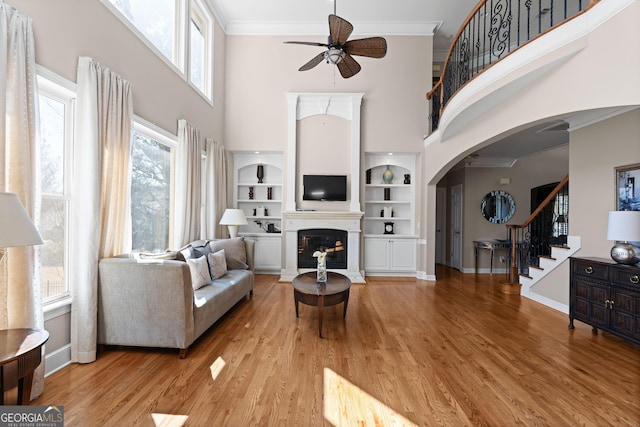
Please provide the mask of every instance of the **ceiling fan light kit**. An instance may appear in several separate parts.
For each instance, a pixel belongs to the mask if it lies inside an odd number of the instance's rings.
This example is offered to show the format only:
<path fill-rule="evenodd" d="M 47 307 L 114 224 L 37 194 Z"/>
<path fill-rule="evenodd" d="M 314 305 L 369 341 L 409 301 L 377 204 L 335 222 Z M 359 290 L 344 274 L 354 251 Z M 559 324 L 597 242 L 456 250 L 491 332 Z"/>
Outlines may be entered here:
<path fill-rule="evenodd" d="M 352 24 L 334 13 L 328 16 L 330 34 L 328 38 L 328 43 L 324 43 L 293 41 L 286 41 L 283 43 L 292 44 L 298 44 L 325 47 L 328 49 L 317 55 L 299 69 L 299 71 L 303 71 L 310 70 L 324 60 L 329 63 L 337 66 L 343 78 L 349 78 L 357 74 L 361 69 L 361 67 L 352 55 L 376 58 L 382 58 L 386 55 L 387 45 L 386 40 L 382 37 L 372 37 L 347 41 L 353 30 Z"/>

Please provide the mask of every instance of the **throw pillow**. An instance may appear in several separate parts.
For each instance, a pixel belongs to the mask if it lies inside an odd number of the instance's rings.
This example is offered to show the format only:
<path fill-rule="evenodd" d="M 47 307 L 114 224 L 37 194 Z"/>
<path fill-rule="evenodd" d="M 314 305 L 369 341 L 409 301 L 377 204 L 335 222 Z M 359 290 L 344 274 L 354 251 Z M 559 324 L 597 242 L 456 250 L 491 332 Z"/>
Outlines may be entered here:
<path fill-rule="evenodd" d="M 225 250 L 223 249 L 212 254 L 211 252 L 208 256 L 210 274 L 212 279 L 217 279 L 223 276 L 227 273 L 227 265 L 225 255 Z"/>
<path fill-rule="evenodd" d="M 239 269 L 248 269 L 249 267 L 247 263 L 245 242 L 244 241 L 244 236 L 235 238 L 211 241 L 209 244 L 212 253 L 224 249 L 225 251 L 225 256 L 228 270 Z"/>
<path fill-rule="evenodd" d="M 198 258 L 202 256 L 208 256 L 208 254 L 212 252 L 209 246 L 207 245 L 206 245 L 202 247 L 192 247 L 191 250 L 191 257 L 196 258 Z"/>
<path fill-rule="evenodd" d="M 185 260 L 189 265 L 193 290 L 196 290 L 210 283 L 211 279 L 206 256 L 203 256 L 199 258 L 193 258 Z"/>

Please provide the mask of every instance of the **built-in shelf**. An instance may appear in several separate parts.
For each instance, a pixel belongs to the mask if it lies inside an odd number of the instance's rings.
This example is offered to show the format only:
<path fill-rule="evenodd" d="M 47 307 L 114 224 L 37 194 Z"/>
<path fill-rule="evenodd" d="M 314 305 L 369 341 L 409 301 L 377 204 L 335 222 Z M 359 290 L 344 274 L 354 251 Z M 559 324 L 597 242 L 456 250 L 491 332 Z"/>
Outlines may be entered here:
<path fill-rule="evenodd" d="M 389 155 L 385 153 L 365 153 L 364 190 L 364 249 L 365 269 L 367 273 L 384 274 L 415 274 L 416 266 L 417 237 L 415 233 L 415 187 L 413 183 L 415 172 L 416 156 L 413 154 Z M 385 184 L 383 175 L 388 168 L 394 176 L 391 182 Z M 385 233 L 385 225 L 392 222 L 393 234 Z M 392 211 L 389 217 L 388 209 Z"/>

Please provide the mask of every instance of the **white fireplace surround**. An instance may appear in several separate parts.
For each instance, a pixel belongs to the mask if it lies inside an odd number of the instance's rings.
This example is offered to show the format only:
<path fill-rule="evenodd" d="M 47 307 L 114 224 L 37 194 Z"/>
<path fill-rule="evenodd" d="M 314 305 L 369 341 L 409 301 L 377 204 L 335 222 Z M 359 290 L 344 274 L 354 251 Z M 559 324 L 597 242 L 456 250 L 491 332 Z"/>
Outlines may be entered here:
<path fill-rule="evenodd" d="M 298 255 L 298 230 L 320 228 L 343 230 L 347 232 L 347 270 L 334 270 L 348 276 L 353 283 L 365 283 L 363 272 L 360 268 L 361 248 L 361 222 L 363 214 L 360 209 L 360 196 L 361 104 L 364 93 L 287 93 L 288 111 L 288 140 L 286 186 L 283 203 L 282 226 L 284 249 L 284 267 L 281 271 L 280 281 L 290 281 L 299 274 L 310 269 L 298 269 L 297 263 Z M 298 211 L 296 207 L 297 147 L 297 121 L 314 115 L 329 114 L 351 121 L 350 184 L 350 196 L 349 211 Z"/>

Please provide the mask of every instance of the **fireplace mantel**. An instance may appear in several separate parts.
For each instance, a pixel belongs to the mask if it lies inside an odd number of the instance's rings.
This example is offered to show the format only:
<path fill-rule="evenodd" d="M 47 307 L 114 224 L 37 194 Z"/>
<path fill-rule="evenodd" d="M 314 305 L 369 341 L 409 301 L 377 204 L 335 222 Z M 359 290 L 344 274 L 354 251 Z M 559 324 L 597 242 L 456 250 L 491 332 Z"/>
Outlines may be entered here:
<path fill-rule="evenodd" d="M 286 211 L 282 213 L 285 250 L 285 264 L 281 274 L 280 281 L 291 281 L 299 274 L 309 270 L 298 269 L 297 262 L 298 230 L 321 228 L 344 230 L 348 233 L 347 246 L 347 270 L 334 270 L 346 276 L 354 283 L 365 283 L 363 272 L 359 270 L 360 250 L 361 220 L 364 212 L 328 211 Z"/>

